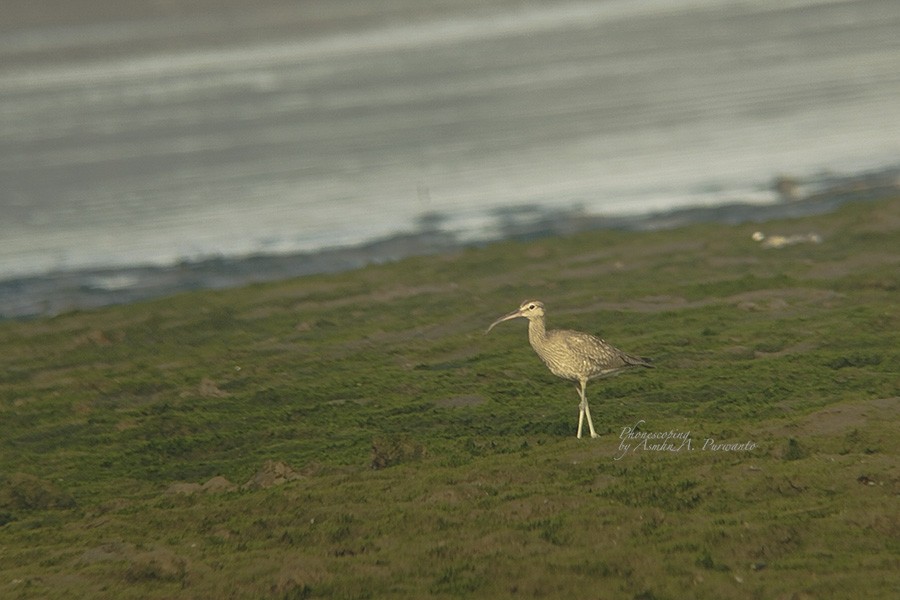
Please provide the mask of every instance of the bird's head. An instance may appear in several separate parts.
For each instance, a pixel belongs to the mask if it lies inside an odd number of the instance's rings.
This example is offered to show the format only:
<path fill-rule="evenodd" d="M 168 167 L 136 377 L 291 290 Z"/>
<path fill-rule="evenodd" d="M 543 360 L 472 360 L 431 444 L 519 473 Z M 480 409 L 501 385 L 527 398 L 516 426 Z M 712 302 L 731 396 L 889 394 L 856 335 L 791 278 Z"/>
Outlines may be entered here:
<path fill-rule="evenodd" d="M 491 331 L 496 325 L 504 321 L 516 318 L 522 317 L 530 320 L 544 316 L 544 304 L 536 300 L 529 300 L 522 303 L 519 308 L 499 318 L 490 325 L 486 333 Z"/>

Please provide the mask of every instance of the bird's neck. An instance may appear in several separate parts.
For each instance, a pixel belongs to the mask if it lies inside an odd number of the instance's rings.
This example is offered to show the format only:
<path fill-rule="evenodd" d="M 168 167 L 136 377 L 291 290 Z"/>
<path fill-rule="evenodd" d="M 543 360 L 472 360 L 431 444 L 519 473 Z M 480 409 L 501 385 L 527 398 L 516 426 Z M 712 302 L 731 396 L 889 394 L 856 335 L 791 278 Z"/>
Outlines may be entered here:
<path fill-rule="evenodd" d="M 546 337 L 545 320 L 541 317 L 529 319 L 528 334 L 530 344 L 534 347 L 539 347 Z"/>

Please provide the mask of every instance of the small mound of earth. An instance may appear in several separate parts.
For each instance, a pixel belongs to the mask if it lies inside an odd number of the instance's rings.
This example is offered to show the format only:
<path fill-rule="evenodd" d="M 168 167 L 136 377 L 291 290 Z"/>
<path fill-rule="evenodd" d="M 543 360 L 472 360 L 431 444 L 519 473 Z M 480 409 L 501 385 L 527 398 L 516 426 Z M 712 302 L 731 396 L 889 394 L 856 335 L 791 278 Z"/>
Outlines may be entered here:
<path fill-rule="evenodd" d="M 224 477 L 220 476 L 216 476 L 206 482 L 202 487 L 202 491 L 215 493 L 216 492 L 229 492 L 237 490 L 237 486 Z"/>
<path fill-rule="evenodd" d="M 76 507 L 76 502 L 70 494 L 55 483 L 27 473 L 16 472 L 6 476 L 0 475 L 0 509 L 22 511 L 60 509 L 67 509 Z"/>
<path fill-rule="evenodd" d="M 212 478 L 203 484 L 184 482 L 178 482 L 173 484 L 166 490 L 166 494 L 171 495 L 175 495 L 179 494 L 186 495 L 191 495 L 197 493 L 219 493 L 236 491 L 238 487 L 223 476 L 217 476 Z"/>
<path fill-rule="evenodd" d="M 241 486 L 241 490 L 252 490 L 263 489 L 283 484 L 289 481 L 297 479 L 303 476 L 286 463 L 278 461 L 266 461 L 260 469 L 246 483 Z"/>
<path fill-rule="evenodd" d="M 245 483 L 239 487 L 224 477 L 220 476 L 214 477 L 202 484 L 190 482 L 177 482 L 170 485 L 165 492 L 168 495 L 191 495 L 201 493 L 223 493 L 228 492 L 264 489 L 276 486 L 303 476 L 286 463 L 278 461 L 266 461 L 260 469 Z"/>
<path fill-rule="evenodd" d="M 110 542 L 105 544 L 86 549 L 79 559 L 79 563 L 87 565 L 99 563 L 120 562 L 126 563 L 127 567 L 124 573 L 125 579 L 130 583 L 135 583 L 169 581 L 170 582 L 185 581 L 188 573 L 188 560 L 163 547 L 151 547 L 140 551 L 134 544 L 123 542 Z"/>

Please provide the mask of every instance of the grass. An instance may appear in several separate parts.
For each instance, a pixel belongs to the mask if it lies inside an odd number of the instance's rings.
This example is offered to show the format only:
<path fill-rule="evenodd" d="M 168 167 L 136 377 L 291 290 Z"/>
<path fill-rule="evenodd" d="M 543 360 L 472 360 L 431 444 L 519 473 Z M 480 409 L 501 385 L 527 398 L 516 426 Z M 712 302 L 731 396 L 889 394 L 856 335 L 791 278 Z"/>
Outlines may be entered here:
<path fill-rule="evenodd" d="M 643 599 L 692 598 L 884 598 L 900 586 L 897 436 L 900 378 L 897 296 L 899 286 L 900 200 L 850 205 L 834 214 L 765 224 L 767 232 L 820 232 L 825 242 L 764 251 L 749 239 L 756 226 L 701 225 L 653 233 L 596 232 L 563 238 L 504 243 L 333 275 L 318 276 L 0 325 L 0 573 L 0 596 L 7 598 L 424 598 L 578 597 Z M 545 370 L 526 343 L 524 323 L 512 321 L 483 336 L 486 325 L 530 296 L 548 305 L 550 325 L 597 332 L 627 351 L 653 357 L 658 368 L 588 385 L 599 440 L 575 440 L 577 393 Z M 272 461 L 290 476 L 268 486 L 241 486 Z M 672 431 L 691 441 L 668 449 L 658 440 L 638 437 Z M 201 484 L 222 475 L 235 486 L 178 488 L 179 483 Z"/>

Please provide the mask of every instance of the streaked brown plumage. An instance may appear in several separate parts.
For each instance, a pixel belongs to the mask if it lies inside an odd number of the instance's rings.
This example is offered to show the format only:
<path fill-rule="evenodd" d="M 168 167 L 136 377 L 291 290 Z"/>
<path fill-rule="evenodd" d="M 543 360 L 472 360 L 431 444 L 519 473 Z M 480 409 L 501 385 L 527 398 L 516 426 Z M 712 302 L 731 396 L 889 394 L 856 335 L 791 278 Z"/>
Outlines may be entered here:
<path fill-rule="evenodd" d="M 552 373 L 559 377 L 577 382 L 580 400 L 577 437 L 581 439 L 584 416 L 587 416 L 591 437 L 598 437 L 594 429 L 589 407 L 585 395 L 585 388 L 588 380 L 614 375 L 624 370 L 634 367 L 653 367 L 649 359 L 630 355 L 612 346 L 602 339 L 585 333 L 569 330 L 546 330 L 544 304 L 536 300 L 530 300 L 522 303 L 518 309 L 498 319 L 489 326 L 487 333 L 501 322 L 515 318 L 522 317 L 529 320 L 528 335 L 530 344 Z"/>

